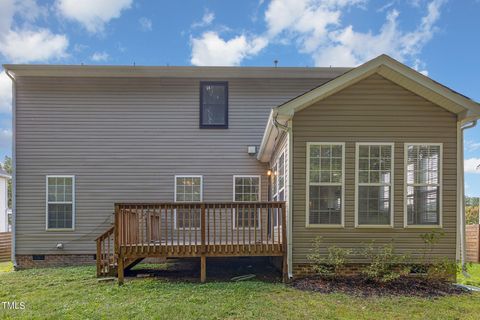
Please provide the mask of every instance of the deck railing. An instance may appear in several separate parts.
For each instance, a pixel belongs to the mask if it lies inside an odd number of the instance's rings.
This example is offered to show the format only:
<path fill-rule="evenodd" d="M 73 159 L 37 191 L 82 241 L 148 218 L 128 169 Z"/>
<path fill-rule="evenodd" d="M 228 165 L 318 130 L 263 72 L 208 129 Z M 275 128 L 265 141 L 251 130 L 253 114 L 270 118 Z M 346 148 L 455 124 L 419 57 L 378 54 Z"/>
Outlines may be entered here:
<path fill-rule="evenodd" d="M 282 255 L 286 241 L 285 220 L 285 202 L 250 202 L 196 203 L 164 203 L 160 204 L 130 203 L 115 204 L 115 214 L 116 252 L 121 249 L 123 255 L 132 257 L 148 254 L 156 254 L 168 256 L 199 256 L 203 254 L 222 256 L 240 255 Z"/>

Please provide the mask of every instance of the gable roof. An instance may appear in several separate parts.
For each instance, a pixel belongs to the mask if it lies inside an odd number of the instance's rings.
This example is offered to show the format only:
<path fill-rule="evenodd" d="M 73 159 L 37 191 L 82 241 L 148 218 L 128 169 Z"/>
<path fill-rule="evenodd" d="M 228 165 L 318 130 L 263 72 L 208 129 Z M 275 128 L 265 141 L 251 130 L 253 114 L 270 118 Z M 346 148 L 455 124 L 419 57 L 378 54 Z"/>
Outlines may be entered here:
<path fill-rule="evenodd" d="M 453 113 L 457 114 L 459 120 L 476 119 L 480 117 L 480 104 L 465 96 L 437 82 L 405 65 L 386 55 L 381 55 L 339 76 L 272 109 L 263 137 L 257 158 L 261 161 L 265 162 L 269 160 L 273 151 L 274 144 L 272 132 L 276 122 L 281 122 L 285 123 L 292 118 L 295 113 L 300 111 L 374 74 L 378 74 L 387 79 L 441 107 Z"/>

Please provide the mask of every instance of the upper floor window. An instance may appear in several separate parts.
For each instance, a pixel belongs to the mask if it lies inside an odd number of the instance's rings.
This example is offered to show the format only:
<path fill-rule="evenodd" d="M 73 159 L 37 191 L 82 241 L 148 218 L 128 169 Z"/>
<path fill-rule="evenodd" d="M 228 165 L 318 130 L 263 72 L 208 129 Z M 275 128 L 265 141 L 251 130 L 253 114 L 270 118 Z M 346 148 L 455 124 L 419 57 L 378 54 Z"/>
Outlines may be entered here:
<path fill-rule="evenodd" d="M 74 176 L 46 176 L 47 191 L 46 189 L 47 197 L 46 205 L 47 217 L 47 230 L 58 230 L 67 229 L 69 230 L 74 229 L 75 199 L 75 180 Z"/>
<path fill-rule="evenodd" d="M 437 144 L 407 143 L 405 146 L 405 151 L 406 209 L 406 215 L 405 224 L 408 226 L 437 226 L 441 225 L 441 178 L 442 144 Z"/>
<path fill-rule="evenodd" d="M 200 128 L 228 128 L 228 82 L 200 82 Z"/>

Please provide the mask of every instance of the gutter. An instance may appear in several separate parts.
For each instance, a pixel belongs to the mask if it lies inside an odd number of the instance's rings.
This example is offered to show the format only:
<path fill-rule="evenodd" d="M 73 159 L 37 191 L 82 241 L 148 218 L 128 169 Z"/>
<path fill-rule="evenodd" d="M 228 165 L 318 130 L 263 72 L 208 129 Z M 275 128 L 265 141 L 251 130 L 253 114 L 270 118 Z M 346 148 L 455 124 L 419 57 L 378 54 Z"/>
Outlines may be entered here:
<path fill-rule="evenodd" d="M 477 125 L 477 121 L 478 120 L 474 119 L 469 122 L 463 122 L 467 124 L 463 125 L 462 126 L 462 122 L 458 122 L 457 127 L 457 155 L 458 159 L 457 172 L 457 199 L 460 224 L 459 222 L 460 250 L 459 250 L 462 272 L 465 276 L 469 277 L 469 276 L 466 270 L 466 228 L 465 205 L 465 201 L 464 182 L 465 178 L 464 167 L 464 147 L 463 143 L 464 139 L 464 130 L 472 128 Z"/>
<path fill-rule="evenodd" d="M 12 240 L 11 259 L 13 263 L 15 269 L 17 268 L 16 255 L 16 79 L 10 74 L 9 70 L 5 69 L 6 74 L 12 81 L 12 131 L 13 135 L 12 142 Z"/>

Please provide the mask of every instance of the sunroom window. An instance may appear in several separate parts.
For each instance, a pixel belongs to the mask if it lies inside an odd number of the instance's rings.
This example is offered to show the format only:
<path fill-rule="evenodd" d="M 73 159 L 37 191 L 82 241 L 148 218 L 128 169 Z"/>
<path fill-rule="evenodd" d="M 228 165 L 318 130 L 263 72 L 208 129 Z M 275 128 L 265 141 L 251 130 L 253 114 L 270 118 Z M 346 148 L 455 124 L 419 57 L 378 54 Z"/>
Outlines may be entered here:
<path fill-rule="evenodd" d="M 442 144 L 405 144 L 406 151 L 405 156 L 406 166 L 406 222 L 408 226 L 417 226 L 440 225 L 441 221 L 441 174 Z"/>
<path fill-rule="evenodd" d="M 175 202 L 185 203 L 192 202 L 201 202 L 203 194 L 202 185 L 203 180 L 201 176 L 175 176 Z M 201 211 L 198 207 L 197 209 L 189 208 L 187 204 L 184 208 L 177 208 L 175 211 L 175 224 L 176 228 L 187 229 L 200 228 L 201 220 Z"/>
<path fill-rule="evenodd" d="M 307 219 L 307 225 L 317 225 L 334 226 L 343 224 L 343 203 L 344 181 L 343 173 L 344 163 L 344 143 L 309 143 L 307 146 L 307 180 L 308 184 Z"/>
<path fill-rule="evenodd" d="M 260 199 L 260 176 L 234 176 L 234 201 L 239 202 L 258 202 Z M 255 211 L 255 205 L 247 205 L 244 207 L 238 208 L 238 212 L 235 212 L 234 223 L 235 227 L 242 228 L 259 228 L 260 224 L 260 210 L 258 207 Z"/>
<path fill-rule="evenodd" d="M 375 226 L 388 225 L 392 225 L 392 191 L 393 169 L 393 144 L 378 144 L 358 143 L 356 152 L 357 170 L 357 226 L 370 225 Z"/>

